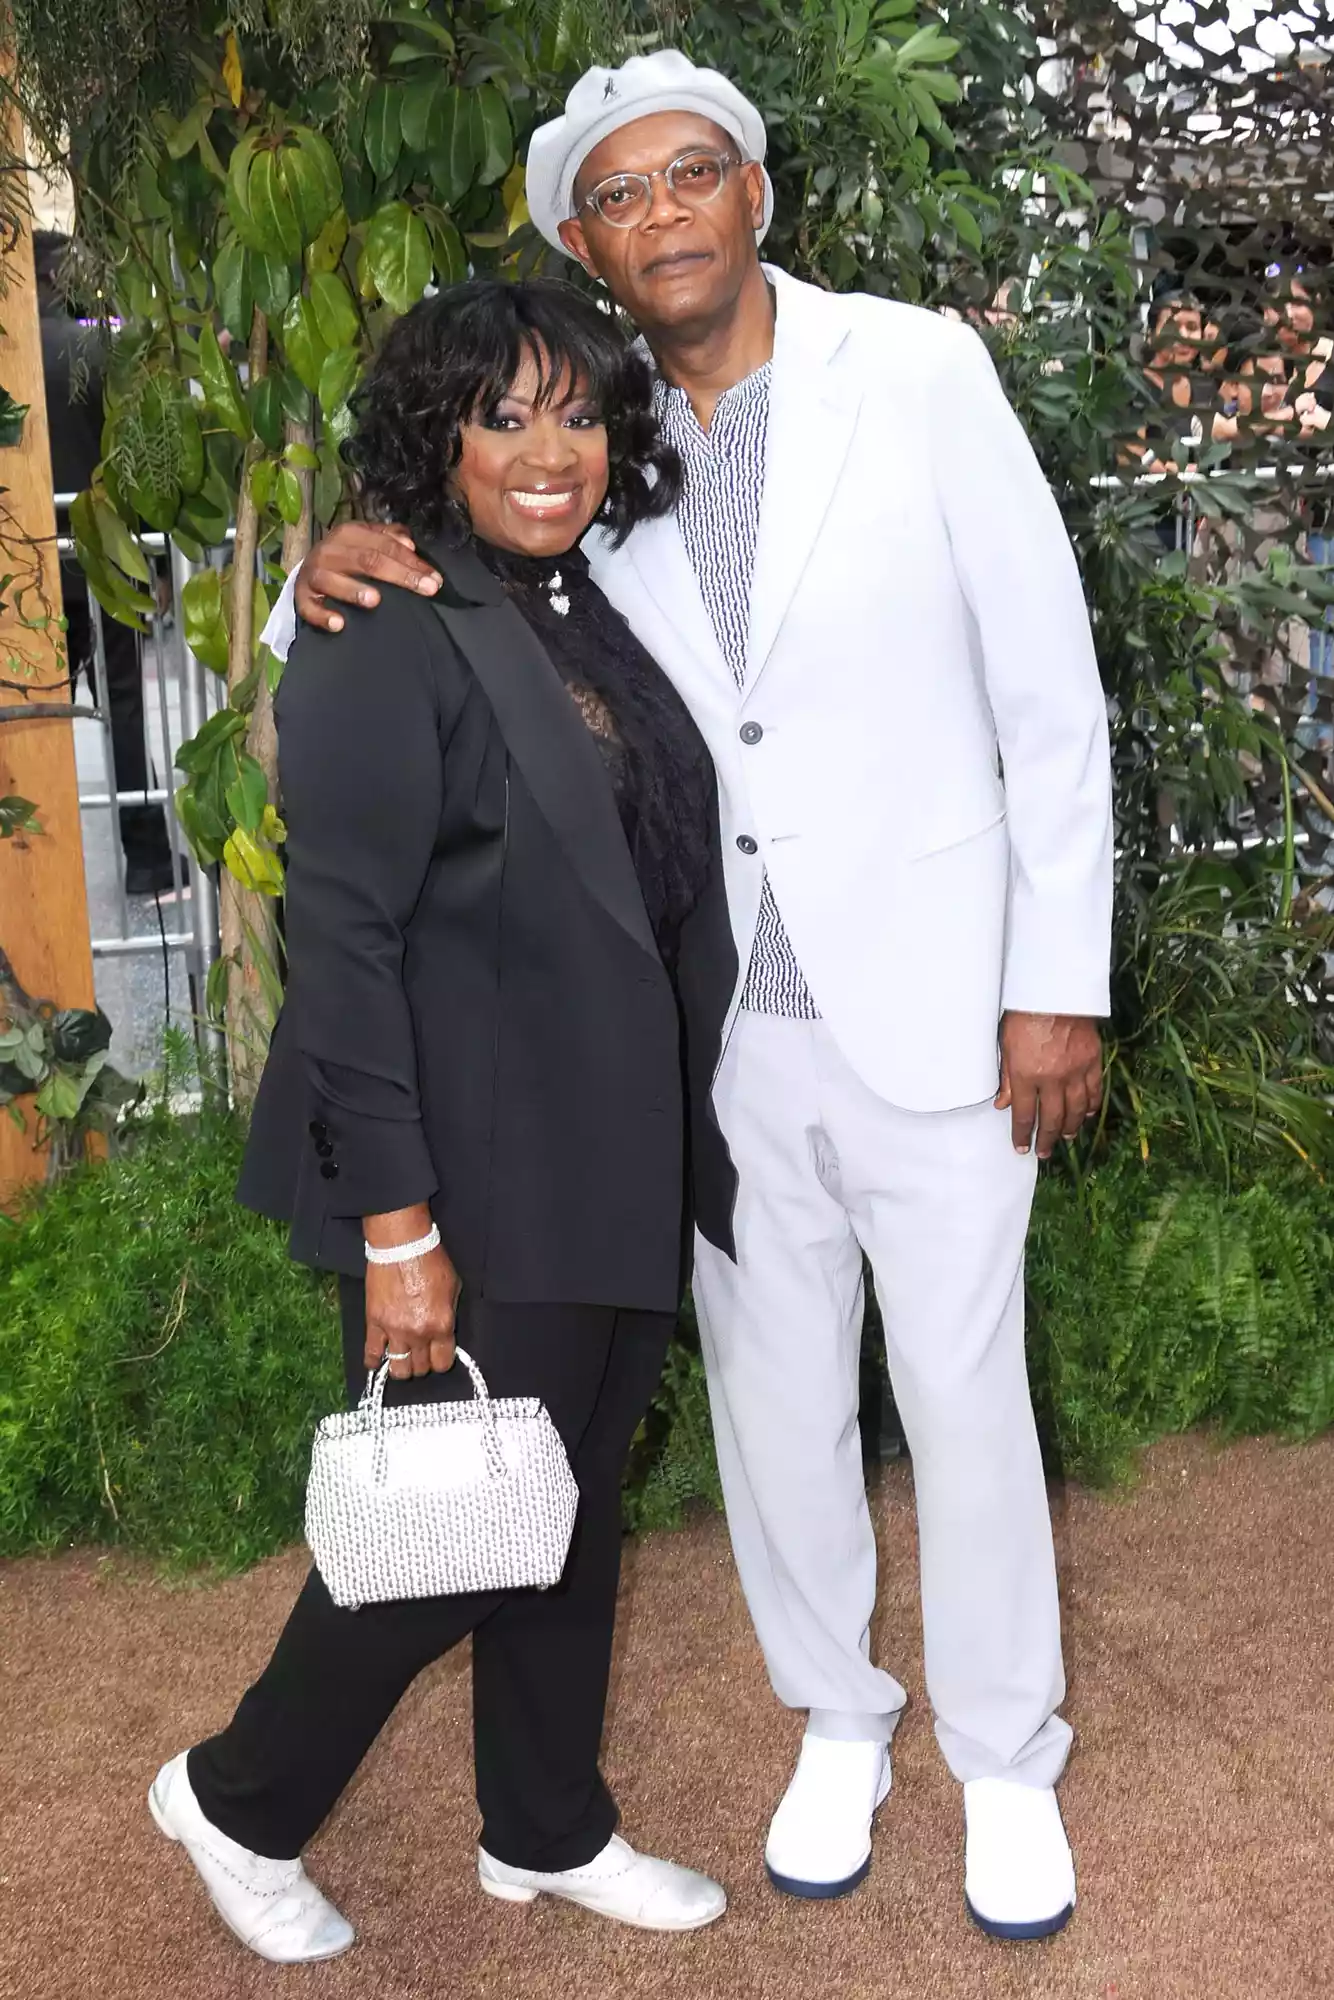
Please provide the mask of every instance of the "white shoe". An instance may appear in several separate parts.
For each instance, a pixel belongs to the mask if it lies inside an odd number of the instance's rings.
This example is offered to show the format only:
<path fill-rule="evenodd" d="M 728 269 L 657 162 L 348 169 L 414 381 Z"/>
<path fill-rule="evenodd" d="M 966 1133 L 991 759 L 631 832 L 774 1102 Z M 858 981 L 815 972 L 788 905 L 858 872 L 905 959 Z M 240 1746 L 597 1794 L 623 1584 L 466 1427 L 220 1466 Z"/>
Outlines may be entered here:
<path fill-rule="evenodd" d="M 728 1905 L 723 1888 L 702 1874 L 635 1851 L 622 1839 L 615 1835 L 593 1860 L 581 1867 L 550 1873 L 518 1869 L 500 1861 L 478 1848 L 479 1883 L 485 1893 L 500 1900 L 528 1904 L 547 1893 L 640 1929 L 678 1933 L 702 1928 L 722 1916 Z"/>
<path fill-rule="evenodd" d="M 970 1916 L 987 1934 L 1004 1939 L 1041 1939 L 1062 1930 L 1072 1914 L 1076 1903 L 1075 1868 L 1054 1789 L 987 1777 L 964 1784 L 966 1830 L 965 1897 Z"/>
<path fill-rule="evenodd" d="M 151 1813 L 162 1834 L 184 1846 L 221 1917 L 239 1940 L 265 1959 L 281 1964 L 329 1959 L 346 1951 L 356 1939 L 353 1928 L 306 1875 L 300 1860 L 274 1860 L 251 1853 L 206 1820 L 189 1783 L 184 1752 L 163 1766 L 147 1795 Z"/>
<path fill-rule="evenodd" d="M 796 1772 L 772 1820 L 765 1849 L 765 1866 L 772 1884 L 785 1893 L 812 1900 L 840 1897 L 858 1886 L 870 1870 L 872 1816 L 888 1795 L 892 1780 L 888 1745 L 880 1741 L 848 1741 L 807 1734 L 804 1738 Z"/>

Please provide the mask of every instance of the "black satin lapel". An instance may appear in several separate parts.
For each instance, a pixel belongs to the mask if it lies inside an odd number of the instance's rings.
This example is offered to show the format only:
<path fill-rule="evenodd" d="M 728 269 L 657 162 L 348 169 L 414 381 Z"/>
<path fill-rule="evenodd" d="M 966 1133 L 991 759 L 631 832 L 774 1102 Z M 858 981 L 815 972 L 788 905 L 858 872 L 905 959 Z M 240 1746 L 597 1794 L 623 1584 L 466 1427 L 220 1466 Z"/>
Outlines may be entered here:
<path fill-rule="evenodd" d="M 426 540 L 418 543 L 419 552 L 436 565 L 442 576 L 444 588 L 435 601 L 453 605 L 497 605 L 505 600 L 505 593 L 499 581 L 482 561 L 471 541 L 453 545 L 442 540 Z"/>
<path fill-rule="evenodd" d="M 596 745 L 541 642 L 513 602 L 504 596 L 499 604 L 457 605 L 436 599 L 433 608 L 471 666 L 491 704 L 504 740 L 536 803 L 586 887 L 639 946 L 657 958 L 657 948 L 608 777 Z"/>

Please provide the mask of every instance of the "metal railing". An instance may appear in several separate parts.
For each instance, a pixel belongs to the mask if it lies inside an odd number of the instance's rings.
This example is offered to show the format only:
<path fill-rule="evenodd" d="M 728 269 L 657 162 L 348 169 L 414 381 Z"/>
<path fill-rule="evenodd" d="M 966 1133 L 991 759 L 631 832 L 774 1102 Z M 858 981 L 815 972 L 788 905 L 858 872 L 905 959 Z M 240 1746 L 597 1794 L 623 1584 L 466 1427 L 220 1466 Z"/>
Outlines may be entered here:
<path fill-rule="evenodd" d="M 116 930 L 91 937 L 93 959 L 116 959 L 141 954 L 167 954 L 183 961 L 197 1031 L 205 1023 L 207 975 L 219 955 L 218 896 L 215 872 L 198 864 L 183 839 L 175 811 L 171 779 L 177 751 L 223 703 L 223 684 L 200 662 L 185 641 L 182 596 L 185 584 L 203 565 L 192 563 L 162 533 L 146 532 L 136 538 L 147 556 L 165 561 L 170 585 L 170 611 L 155 610 L 150 633 L 137 637 L 142 682 L 145 771 L 152 777 L 159 753 L 164 766 L 157 784 L 141 789 L 122 789 L 117 782 L 112 732 L 112 703 L 102 609 L 90 593 L 88 602 L 95 701 L 104 790 L 80 793 L 80 810 L 109 813 L 114 864 Z M 175 891 L 176 917 L 170 929 L 162 922 L 157 930 L 138 934 L 133 927 L 119 819 L 122 807 L 162 807 Z M 61 532 L 56 543 L 62 557 L 74 556 L 73 537 Z M 56 494 L 58 518 L 65 516 L 75 494 Z M 154 743 L 149 713 L 156 719 L 158 742 Z M 210 553 L 219 562 L 225 558 L 225 547 Z M 78 663 L 70 661 L 71 684 Z"/>

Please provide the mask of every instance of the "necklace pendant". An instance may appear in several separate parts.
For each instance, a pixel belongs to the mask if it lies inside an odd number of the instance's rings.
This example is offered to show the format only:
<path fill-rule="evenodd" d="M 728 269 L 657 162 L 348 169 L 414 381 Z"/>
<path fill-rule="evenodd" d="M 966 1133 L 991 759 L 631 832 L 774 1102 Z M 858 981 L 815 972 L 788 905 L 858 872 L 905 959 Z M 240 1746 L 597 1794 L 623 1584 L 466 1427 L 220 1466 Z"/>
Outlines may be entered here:
<path fill-rule="evenodd" d="M 563 577 L 561 571 L 555 571 L 550 577 L 548 587 L 550 605 L 554 612 L 561 617 L 568 615 L 570 604 L 569 597 L 562 592 Z"/>

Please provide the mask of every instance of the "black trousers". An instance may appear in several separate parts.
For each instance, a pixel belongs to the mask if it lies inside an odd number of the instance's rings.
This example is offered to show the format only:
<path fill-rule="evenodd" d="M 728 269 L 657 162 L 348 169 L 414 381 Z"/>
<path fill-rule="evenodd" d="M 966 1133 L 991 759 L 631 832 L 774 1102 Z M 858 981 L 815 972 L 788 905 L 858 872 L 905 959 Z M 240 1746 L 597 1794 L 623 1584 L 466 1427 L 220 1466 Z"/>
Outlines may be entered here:
<path fill-rule="evenodd" d="M 142 673 L 138 639 L 132 630 L 104 613 L 102 619 L 115 782 L 118 791 L 145 791 L 152 788 L 145 741 Z M 127 866 L 165 867 L 170 861 L 170 845 L 162 806 L 157 804 L 123 805 L 119 810 L 121 842 Z M 62 570 L 72 696 L 74 679 L 82 672 L 91 695 L 96 698 L 92 627 L 86 588 L 68 581 L 68 570 Z"/>
<path fill-rule="evenodd" d="M 474 1755 L 483 1847 L 510 1866 L 553 1871 L 582 1865 L 596 1856 L 615 1830 L 618 1815 L 599 1768 L 621 1552 L 620 1489 L 629 1446 L 659 1379 L 673 1323 L 669 1315 L 574 1306 L 465 1305 L 458 1333 L 497 1396 L 540 1395 L 565 1442 L 581 1497 L 565 1576 L 553 1590 L 471 1594 L 338 1609 L 312 1569 L 267 1667 L 243 1698 L 228 1728 L 189 1752 L 188 1776 L 207 1819 L 259 1855 L 295 1858 L 325 1819 L 414 1676 L 471 1632 L 473 1640 Z M 364 1286 L 341 1280 L 345 1364 L 351 1401 L 364 1388 Z M 448 1373 L 388 1386 L 386 1403 L 472 1394 L 466 1373 L 457 1367 Z"/>

